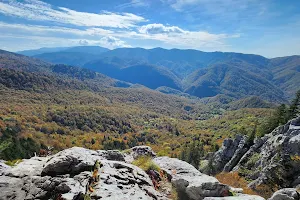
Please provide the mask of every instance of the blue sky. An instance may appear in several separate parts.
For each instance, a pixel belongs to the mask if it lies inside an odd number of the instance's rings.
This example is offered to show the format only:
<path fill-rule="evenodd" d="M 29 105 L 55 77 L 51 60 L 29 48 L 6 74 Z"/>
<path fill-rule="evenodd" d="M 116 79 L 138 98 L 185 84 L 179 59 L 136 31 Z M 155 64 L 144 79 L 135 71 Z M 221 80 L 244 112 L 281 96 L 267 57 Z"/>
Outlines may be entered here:
<path fill-rule="evenodd" d="M 300 55 L 300 0 L 294 0 L 46 0 L 42 1 L 36 0 L 0 0 L 0 49 L 14 51 L 44 47 L 91 45 L 98 45 L 112 49 L 120 47 L 138 47 L 149 48 L 160 47 L 167 48 L 196 49 L 204 51 L 229 51 L 258 54 L 268 57 L 274 57 L 292 55 Z"/>

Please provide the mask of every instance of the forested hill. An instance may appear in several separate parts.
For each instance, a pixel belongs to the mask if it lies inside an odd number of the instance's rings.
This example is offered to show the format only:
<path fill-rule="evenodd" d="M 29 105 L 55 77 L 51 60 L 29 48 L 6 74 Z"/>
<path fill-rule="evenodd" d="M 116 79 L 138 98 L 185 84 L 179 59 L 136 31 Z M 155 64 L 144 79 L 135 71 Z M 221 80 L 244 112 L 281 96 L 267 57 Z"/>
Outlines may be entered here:
<path fill-rule="evenodd" d="M 85 87 L 89 87 L 95 89 L 100 87 L 117 86 L 124 87 L 128 87 L 132 84 L 121 81 L 116 80 L 104 75 L 88 69 L 61 64 L 53 64 L 39 60 L 39 59 L 29 57 L 1 50 L 0 53 L 0 69 L 11 69 L 11 71 L 7 70 L 1 71 L 2 76 L 3 74 L 2 80 L 9 78 L 8 74 L 10 74 L 10 78 L 14 76 L 14 70 L 15 72 L 15 76 L 19 76 L 19 80 L 20 79 L 26 80 L 26 77 L 31 76 L 36 80 L 52 77 L 49 81 L 56 80 L 61 82 L 59 83 L 71 82 L 85 85 Z M 30 75 L 29 73 L 35 73 Z M 31 78 L 30 81 L 34 81 Z M 79 81 L 85 81 L 80 83 Z M 58 87 L 60 85 L 55 85 Z"/>
<path fill-rule="evenodd" d="M 48 62 L 79 66 L 92 70 L 123 81 L 135 84 L 140 84 L 153 89 L 161 87 L 167 87 L 181 91 L 197 97 L 213 97 L 222 94 L 235 100 L 249 97 L 255 95 L 265 100 L 277 103 L 283 103 L 291 99 L 299 86 L 299 80 L 300 73 L 298 69 L 300 61 L 298 56 L 269 59 L 258 55 L 227 52 L 206 52 L 195 50 L 168 49 L 158 48 L 151 49 L 135 48 L 122 48 L 111 50 L 99 50 L 96 54 L 84 47 L 72 49 L 60 50 L 51 49 L 51 52 L 43 53 L 38 54 L 39 50 L 35 52 L 34 56 Z M 85 49 L 87 51 L 79 51 Z"/>
<path fill-rule="evenodd" d="M 4 51 L 1 51 L 0 88 L 0 129 L 3 134 L 0 138 L 0 152 L 6 152 L 10 160 L 22 157 L 28 157 L 32 154 L 27 152 L 28 146 L 45 149 L 47 145 L 54 147 L 55 151 L 64 149 L 73 146 L 83 146 L 88 148 L 123 149 L 139 144 L 149 144 L 163 154 L 179 154 L 184 144 L 194 138 L 199 138 L 199 134 L 203 135 L 203 140 L 207 145 L 207 151 L 215 149 L 215 144 L 220 138 L 220 134 L 214 127 L 202 129 L 198 125 L 201 120 L 213 120 L 207 123 L 218 124 L 222 122 L 214 122 L 215 117 L 224 114 L 226 106 L 215 105 L 213 101 L 206 104 L 198 98 L 189 95 L 171 88 L 173 86 L 162 87 L 157 91 L 138 85 L 134 85 L 114 79 L 88 69 L 58 64 L 54 65 L 32 58 Z M 245 101 L 244 107 L 250 107 L 250 110 L 229 111 L 228 115 L 232 116 L 234 120 L 238 120 L 244 115 L 248 116 L 242 124 L 254 123 L 254 116 L 262 120 L 271 110 L 252 107 L 269 107 L 260 104 L 250 103 L 259 99 Z M 237 132 L 241 127 L 226 125 L 221 129 L 226 136 L 232 132 Z M 173 73 L 161 72 L 166 77 L 174 77 Z M 152 73 L 152 81 L 159 82 Z M 230 102 L 234 102 L 235 98 L 229 98 Z M 158 91 L 164 91 L 168 95 Z M 248 126 L 247 130 L 252 130 Z"/>
<path fill-rule="evenodd" d="M 16 69 L 31 72 L 39 72 L 48 71 L 51 64 L 38 59 L 33 58 L 17 54 L 2 50 L 0 50 L 0 68 L 3 68 Z"/>

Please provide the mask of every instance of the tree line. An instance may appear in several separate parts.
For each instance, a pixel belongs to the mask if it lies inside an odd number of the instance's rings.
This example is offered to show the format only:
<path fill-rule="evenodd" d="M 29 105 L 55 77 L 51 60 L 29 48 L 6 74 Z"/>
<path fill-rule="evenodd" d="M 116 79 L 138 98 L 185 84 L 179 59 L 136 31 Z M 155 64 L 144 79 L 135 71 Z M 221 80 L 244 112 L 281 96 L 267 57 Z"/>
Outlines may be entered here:
<path fill-rule="evenodd" d="M 285 124 L 290 120 L 298 116 L 300 112 L 300 90 L 298 91 L 297 91 L 294 99 L 292 100 L 290 105 L 282 104 L 276 108 L 276 109 L 273 114 L 269 118 L 266 122 L 266 123 L 262 125 L 260 132 L 260 136 L 262 136 L 271 132 L 277 127 Z"/>

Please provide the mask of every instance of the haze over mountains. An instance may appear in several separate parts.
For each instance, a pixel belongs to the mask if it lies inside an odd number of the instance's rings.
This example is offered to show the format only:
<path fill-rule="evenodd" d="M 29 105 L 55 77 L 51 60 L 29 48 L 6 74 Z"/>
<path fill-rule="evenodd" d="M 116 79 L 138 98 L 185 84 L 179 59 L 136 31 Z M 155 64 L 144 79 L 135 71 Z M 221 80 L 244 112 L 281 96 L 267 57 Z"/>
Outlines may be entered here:
<path fill-rule="evenodd" d="M 150 49 L 136 48 L 122 48 L 111 50 L 105 48 L 92 46 L 79 46 L 81 47 L 61 48 L 53 48 L 33 50 L 18 52 L 25 55 L 29 55 L 44 61 L 56 64 L 63 64 L 83 67 L 119 80 L 135 84 L 140 84 L 155 90 L 160 87 L 165 87 L 162 92 L 171 93 L 183 92 L 196 97 L 213 97 L 217 95 L 224 94 L 229 98 L 240 99 L 252 96 L 258 96 L 265 100 L 278 103 L 285 102 L 291 98 L 297 90 L 300 83 L 300 56 L 296 56 L 268 59 L 262 56 L 250 54 L 246 54 L 227 52 L 205 52 L 194 50 L 167 49 L 159 48 Z"/>

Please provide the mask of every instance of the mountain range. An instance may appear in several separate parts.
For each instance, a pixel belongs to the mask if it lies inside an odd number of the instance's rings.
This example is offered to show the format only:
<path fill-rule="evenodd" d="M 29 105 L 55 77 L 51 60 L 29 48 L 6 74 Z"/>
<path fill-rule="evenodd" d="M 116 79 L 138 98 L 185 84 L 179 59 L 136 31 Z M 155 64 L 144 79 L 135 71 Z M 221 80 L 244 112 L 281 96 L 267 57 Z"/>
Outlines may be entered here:
<path fill-rule="evenodd" d="M 253 159 L 257 159 L 257 152 L 250 150 L 267 137 L 263 137 L 270 128 L 281 123 L 282 113 L 288 113 L 295 101 L 289 106 L 283 105 L 273 110 L 277 103 L 286 103 L 299 86 L 299 56 L 270 59 L 255 55 L 216 52 L 210 53 L 191 50 L 139 49 L 125 49 L 107 50 L 101 53 L 93 53 L 90 47 L 73 48 L 29 56 L 0 50 L 0 158 L 6 160 L 13 165 L 16 159 L 32 157 L 36 151 L 40 156 L 51 148 L 51 152 L 56 152 L 76 146 L 99 150 L 119 149 L 124 150 L 139 145 L 152 147 L 158 155 L 176 157 L 186 161 L 198 168 L 207 163 L 208 169 L 212 169 L 208 155 L 214 155 L 209 152 L 227 152 L 221 142 L 231 141 L 225 138 L 233 137 L 246 138 L 242 143 L 232 142 L 233 146 L 242 144 L 246 147 L 231 153 L 241 156 L 246 148 L 255 153 L 244 166 L 252 170 L 256 170 Z M 59 61 L 56 62 L 38 58 L 45 54 Z M 243 176 L 251 178 L 254 171 L 246 171 L 242 169 Z M 293 170 L 293 177 L 298 177 L 299 173 L 296 166 Z M 191 51 L 192 57 L 182 55 Z M 88 54 L 86 61 L 80 58 Z M 222 155 L 220 162 L 227 161 Z M 199 158 L 208 158 L 203 163 Z M 275 146 L 269 151 L 274 153 Z M 247 183 L 245 179 L 245 185 L 237 187 L 246 187 Z M 283 128 L 292 133 L 296 132 Z M 297 156 L 294 163 L 298 162 Z M 295 96 L 299 99 L 299 93 Z M 239 157 L 232 155 L 234 159 Z"/>
<path fill-rule="evenodd" d="M 285 75 L 291 69 L 287 68 L 282 69 L 273 59 L 268 59 L 258 55 L 235 53 L 209 52 L 205 52 L 193 50 L 184 50 L 174 49 L 168 50 L 160 48 L 152 49 L 148 50 L 139 48 L 124 48 L 117 49 L 103 53 L 97 61 L 92 61 L 82 66 L 108 75 L 110 68 L 103 70 L 103 63 L 115 64 L 122 68 L 126 68 L 130 67 L 136 63 L 146 65 L 150 64 L 169 71 L 174 76 L 173 80 L 179 83 L 180 90 L 191 95 L 199 97 L 211 97 L 221 93 L 238 99 L 251 95 L 259 95 L 264 99 L 270 101 L 282 102 L 284 99 L 288 99 L 290 94 L 294 93 L 297 89 L 297 84 L 293 84 L 285 83 L 283 79 L 279 80 L 277 77 L 279 72 L 276 68 L 281 69 L 281 73 Z M 289 65 L 290 59 L 286 59 L 281 65 Z M 290 85 L 289 89 L 285 91 L 284 84 Z M 294 77 L 300 77 L 297 71 Z"/>
<path fill-rule="evenodd" d="M 108 76 L 112 78 L 134 84 L 140 84 L 155 90 L 160 87 L 166 87 L 170 88 L 168 92 L 175 90 L 200 98 L 211 97 L 222 94 L 234 99 L 242 99 L 251 96 L 258 96 L 263 99 L 272 102 L 279 103 L 286 102 L 292 97 L 299 87 L 300 83 L 300 56 L 294 56 L 269 59 L 258 55 L 227 52 L 205 52 L 194 50 L 167 49 L 159 48 L 150 49 L 136 48 L 122 48 L 110 50 L 100 47 L 94 47 L 83 46 L 79 47 L 43 49 L 19 52 L 50 63 L 59 64 L 73 65 L 85 68 Z"/>
<path fill-rule="evenodd" d="M 47 48 L 43 48 L 31 50 L 27 50 L 16 52 L 18 53 L 27 56 L 33 56 L 43 54 L 60 52 L 61 53 L 65 52 L 80 53 L 86 53 L 96 55 L 98 55 L 104 52 L 109 51 L 109 49 L 98 46 L 77 46 L 73 47 L 59 47 Z"/>

